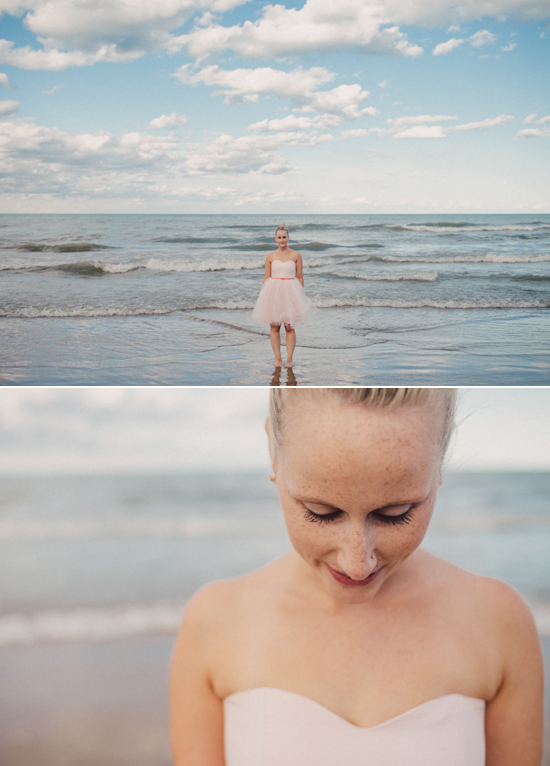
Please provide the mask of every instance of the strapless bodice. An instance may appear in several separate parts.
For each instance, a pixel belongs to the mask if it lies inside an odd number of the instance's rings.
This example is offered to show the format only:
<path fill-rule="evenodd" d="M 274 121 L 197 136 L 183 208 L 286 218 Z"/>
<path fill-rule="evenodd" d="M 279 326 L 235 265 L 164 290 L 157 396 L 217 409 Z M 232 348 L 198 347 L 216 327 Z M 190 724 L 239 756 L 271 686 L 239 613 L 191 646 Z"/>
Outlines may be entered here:
<path fill-rule="evenodd" d="M 456 694 L 450 694 L 430 700 L 376 726 L 365 728 L 354 725 L 313 700 L 298 694 L 277 688 L 263 687 L 232 693 L 224 701 L 224 731 L 226 766 L 485 766 L 485 741 L 484 726 L 485 704 L 483 700 Z"/>
<path fill-rule="evenodd" d="M 271 278 L 288 279 L 295 278 L 296 274 L 296 266 L 295 262 L 291 260 L 287 261 L 283 261 L 276 259 L 272 261 L 271 268 Z"/>

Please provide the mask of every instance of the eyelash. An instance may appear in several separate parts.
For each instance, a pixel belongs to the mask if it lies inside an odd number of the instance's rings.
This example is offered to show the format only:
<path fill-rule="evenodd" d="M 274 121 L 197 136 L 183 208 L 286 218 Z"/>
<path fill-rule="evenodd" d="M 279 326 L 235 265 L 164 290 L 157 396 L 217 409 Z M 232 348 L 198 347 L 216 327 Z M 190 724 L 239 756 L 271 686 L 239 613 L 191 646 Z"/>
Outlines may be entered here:
<path fill-rule="evenodd" d="M 385 524 L 396 525 L 401 525 L 409 523 L 413 514 L 413 507 L 401 514 L 396 516 L 383 516 L 385 515 L 376 516 L 376 519 Z M 338 518 L 340 512 L 336 512 L 328 514 L 316 514 L 307 507 L 304 516 L 307 521 L 322 524 L 330 523 Z"/>

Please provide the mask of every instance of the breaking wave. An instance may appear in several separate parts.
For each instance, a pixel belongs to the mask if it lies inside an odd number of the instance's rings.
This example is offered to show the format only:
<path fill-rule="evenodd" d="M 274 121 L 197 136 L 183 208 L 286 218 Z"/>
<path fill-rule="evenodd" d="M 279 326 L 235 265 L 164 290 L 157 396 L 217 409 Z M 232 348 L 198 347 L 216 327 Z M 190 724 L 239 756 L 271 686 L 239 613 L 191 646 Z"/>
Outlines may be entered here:
<path fill-rule="evenodd" d="M 56 244 L 39 243 L 30 243 L 22 243 L 12 248 L 18 250 L 28 252 L 57 252 L 61 253 L 82 252 L 88 252 L 102 250 L 113 249 L 112 246 L 101 245 L 93 243 L 84 242 L 54 243 Z"/>
<path fill-rule="evenodd" d="M 426 222 L 415 224 L 395 224 L 385 223 L 361 225 L 353 228 L 360 229 L 374 229 L 389 230 L 395 232 L 420 232 L 435 233 L 439 232 L 444 233 L 448 233 L 454 229 L 460 232 L 476 233 L 481 232 L 523 232 L 542 231 L 550 229 L 550 225 L 535 222 L 531 224 L 507 224 L 497 225 L 481 224 L 477 225 L 471 222 Z"/>
<path fill-rule="evenodd" d="M 550 308 L 550 301 L 534 301 L 492 300 L 466 300 L 462 301 L 444 300 L 426 300 L 410 301 L 375 299 L 357 299 L 344 297 L 335 299 L 329 298 L 319 298 L 312 301 L 317 308 L 358 307 L 413 309 L 418 308 L 453 309 L 465 310 L 474 309 L 543 309 Z"/>
<path fill-rule="evenodd" d="M 0 615 L 0 646 L 12 646 L 65 641 L 97 641 L 136 636 L 170 636 L 175 634 L 179 628 L 185 607 L 185 603 L 172 603 L 163 602 L 142 606 L 126 606 L 89 609 L 83 608 L 68 610 L 47 610 L 31 613 L 13 613 Z M 542 601 L 530 604 L 539 633 L 544 637 L 550 637 L 550 603 Z"/>
<path fill-rule="evenodd" d="M 393 275 L 389 274 L 381 275 L 370 275 L 350 274 L 343 272 L 332 272 L 324 272 L 328 275 L 335 276 L 340 278 L 353 279 L 368 281 L 425 281 L 432 282 L 438 279 L 438 272 L 433 272 L 406 274 L 397 274 Z"/>
<path fill-rule="evenodd" d="M 97 609 L 56 610 L 36 612 L 29 614 L 20 613 L 0 615 L 0 646 L 20 645 L 60 641 L 94 641 L 141 635 L 169 635 L 176 632 L 181 621 L 185 605 L 163 604 L 154 604 L 150 606 L 131 606 Z"/>
<path fill-rule="evenodd" d="M 406 263 L 495 263 L 499 264 L 506 263 L 537 263 L 550 262 L 550 254 L 526 256 L 489 253 L 477 255 L 467 255 L 449 256 L 445 257 L 441 256 L 403 257 L 387 255 L 376 255 L 368 256 L 368 260 L 387 262 Z"/>
<path fill-rule="evenodd" d="M 205 300 L 196 304 L 166 307 L 152 307 L 148 306 L 137 308 L 116 306 L 80 307 L 71 308 L 27 307 L 12 309 L 0 309 L 0 317 L 11 318 L 26 318 L 30 319 L 47 318 L 99 318 L 122 317 L 157 316 L 168 315 L 180 311 L 193 311 L 210 309 L 229 310 L 251 310 L 254 306 L 253 301 L 239 300 L 230 300 L 226 301 L 218 300 L 211 301 Z"/>
<path fill-rule="evenodd" d="M 0 265 L 0 271 L 60 271 L 81 276 L 101 276 L 109 274 L 121 274 L 143 269 L 164 272 L 202 272 L 251 269 L 251 270 L 263 268 L 263 262 L 255 262 L 240 260 L 187 260 L 183 259 L 167 260 L 151 258 L 146 262 L 118 262 L 84 261 L 56 264 L 42 262 L 29 265 L 13 264 L 6 264 Z"/>

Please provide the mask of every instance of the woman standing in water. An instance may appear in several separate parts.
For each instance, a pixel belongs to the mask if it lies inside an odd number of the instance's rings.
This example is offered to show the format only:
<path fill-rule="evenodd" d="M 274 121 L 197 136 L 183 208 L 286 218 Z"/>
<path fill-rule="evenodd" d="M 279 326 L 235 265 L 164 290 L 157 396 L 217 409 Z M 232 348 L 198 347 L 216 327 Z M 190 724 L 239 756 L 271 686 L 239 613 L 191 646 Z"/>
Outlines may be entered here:
<path fill-rule="evenodd" d="M 302 259 L 300 253 L 288 247 L 289 235 L 286 225 L 280 225 L 276 231 L 275 240 L 278 246 L 277 251 L 271 252 L 266 257 L 263 285 L 253 311 L 253 319 L 257 321 L 271 326 L 270 335 L 271 344 L 275 355 L 275 367 L 282 367 L 280 344 L 280 325 L 285 324 L 286 336 L 287 360 L 285 367 L 292 368 L 292 358 L 296 342 L 296 332 L 293 325 L 304 321 L 309 308 L 303 289 L 303 274 Z"/>
<path fill-rule="evenodd" d="M 172 737 L 175 766 L 523 766 L 540 766 L 542 749 L 543 672 L 540 645 L 531 614 L 520 596 L 505 583 L 467 571 L 419 548 L 430 521 L 441 480 L 441 468 L 452 428 L 455 395 L 452 389 L 273 389 L 268 428 L 273 474 L 293 550 L 254 573 L 204 587 L 189 603 L 175 648 L 172 672 Z"/>

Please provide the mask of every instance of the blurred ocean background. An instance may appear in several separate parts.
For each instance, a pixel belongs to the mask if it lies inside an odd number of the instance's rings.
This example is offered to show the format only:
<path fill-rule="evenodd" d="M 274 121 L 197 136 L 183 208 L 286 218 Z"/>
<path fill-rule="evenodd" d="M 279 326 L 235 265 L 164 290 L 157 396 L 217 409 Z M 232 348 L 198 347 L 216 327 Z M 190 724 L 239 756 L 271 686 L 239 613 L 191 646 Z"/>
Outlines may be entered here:
<path fill-rule="evenodd" d="M 136 476 L 104 476 L 3 479 L 0 490 L 0 647 L 49 640 L 76 640 L 171 633 L 177 628 L 184 603 L 195 590 L 209 581 L 238 575 L 260 566 L 289 549 L 276 493 L 266 474 L 234 472 Z M 542 632 L 550 636 L 550 472 L 453 472 L 446 476 L 424 547 L 472 571 L 504 579 L 518 589 L 532 604 Z"/>
<path fill-rule="evenodd" d="M 168 732 L 168 678 L 171 648 L 188 597 L 205 582 L 250 571 L 289 549 L 275 488 L 269 480 L 270 469 L 263 425 L 268 406 L 267 388 L 75 388 L 5 387 L 0 390 L 0 747 L 2 766 L 170 766 Z M 532 605 L 550 670 L 550 443 L 548 436 L 550 389 L 461 389 L 457 434 L 425 547 L 471 570 L 500 578 L 514 585 Z M 550 766 L 550 721 L 548 717 L 546 764 Z"/>
<path fill-rule="evenodd" d="M 213 580 L 239 575 L 261 565 L 289 549 L 276 492 L 264 473 L 198 473 L 173 475 L 63 477 L 3 479 L 0 490 L 0 646 L 64 639 L 77 640 L 172 633 L 179 623 L 183 604 L 198 587 Z M 424 547 L 470 570 L 507 580 L 532 603 L 542 631 L 550 634 L 550 472 L 472 473 L 453 472 L 446 476 Z"/>
<path fill-rule="evenodd" d="M 5 337 L 0 355 L 1 381 L 8 384 L 205 385 L 269 384 L 272 364 L 266 327 L 253 325 L 250 314 L 262 283 L 265 254 L 274 249 L 274 229 L 280 221 L 273 216 L 183 215 L 1 215 L 0 220 L 0 317 Z M 550 215 L 536 215 L 299 215 L 287 217 L 292 246 L 303 255 L 306 295 L 319 310 L 298 333 L 299 352 L 295 362 L 297 384 L 543 384 L 550 383 L 548 319 L 550 272 Z"/>
<path fill-rule="evenodd" d="M 234 576 L 259 566 L 289 549 L 276 496 L 266 473 L 217 473 L 4 479 L 0 491 L 0 741 L 3 766 L 75 766 L 171 766 L 168 732 L 168 676 L 171 648 L 186 600 L 199 587 L 210 580 Z M 550 656 L 550 472 L 459 472 L 446 475 L 425 547 L 469 569 L 506 580 L 520 590 L 533 607 L 549 667 Z M 550 765 L 550 724 L 548 720 L 544 766 Z"/>

